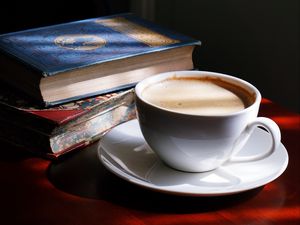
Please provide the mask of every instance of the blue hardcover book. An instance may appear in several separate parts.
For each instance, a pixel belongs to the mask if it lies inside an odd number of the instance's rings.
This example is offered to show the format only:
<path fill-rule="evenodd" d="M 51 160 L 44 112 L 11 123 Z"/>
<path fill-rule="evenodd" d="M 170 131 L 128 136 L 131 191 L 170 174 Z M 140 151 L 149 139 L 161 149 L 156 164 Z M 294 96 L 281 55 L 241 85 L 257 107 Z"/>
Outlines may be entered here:
<path fill-rule="evenodd" d="M 154 74 L 169 71 L 193 69 L 192 53 L 195 46 L 201 43 L 197 40 L 171 31 L 149 22 L 136 17 L 131 14 L 122 14 L 105 17 L 96 18 L 33 29 L 0 35 L 0 79 L 26 93 L 46 106 L 59 104 L 130 87 L 145 78 Z"/>

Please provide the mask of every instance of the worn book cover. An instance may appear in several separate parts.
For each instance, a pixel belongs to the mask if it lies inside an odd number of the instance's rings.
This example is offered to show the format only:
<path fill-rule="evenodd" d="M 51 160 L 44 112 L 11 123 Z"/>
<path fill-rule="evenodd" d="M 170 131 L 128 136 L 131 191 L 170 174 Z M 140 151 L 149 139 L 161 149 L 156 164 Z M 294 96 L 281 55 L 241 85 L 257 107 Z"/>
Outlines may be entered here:
<path fill-rule="evenodd" d="M 0 35 L 0 60 L 1 64 L 0 73 L 0 79 L 24 91 L 47 105 L 54 105 L 81 98 L 105 93 L 115 90 L 119 90 L 133 85 L 141 79 L 154 73 L 172 70 L 192 69 L 192 55 L 193 47 L 201 43 L 197 40 L 168 30 L 150 22 L 136 17 L 131 14 L 122 14 L 67 23 L 22 31 Z M 177 54 L 174 49 L 181 49 Z M 182 63 L 185 59 L 187 63 Z M 111 75 L 115 75 L 108 79 Z"/>
<path fill-rule="evenodd" d="M 2 86 L 0 92 L 0 138 L 18 145 L 23 146 L 29 150 L 50 156 L 58 156 L 75 149 L 86 145 L 99 139 L 102 134 L 107 130 L 118 124 L 126 121 L 135 118 L 134 94 L 132 89 L 94 97 L 87 99 L 77 101 L 52 108 L 47 109 L 36 106 L 31 103 L 25 98 L 20 98 L 17 92 Z"/>

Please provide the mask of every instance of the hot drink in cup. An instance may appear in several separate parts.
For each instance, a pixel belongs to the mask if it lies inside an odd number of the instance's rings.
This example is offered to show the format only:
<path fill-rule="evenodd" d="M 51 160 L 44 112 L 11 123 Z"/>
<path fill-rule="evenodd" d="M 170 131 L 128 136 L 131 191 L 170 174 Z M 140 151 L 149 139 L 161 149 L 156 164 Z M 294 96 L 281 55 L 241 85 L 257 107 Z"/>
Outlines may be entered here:
<path fill-rule="evenodd" d="M 145 140 L 156 154 L 167 164 L 176 169 L 189 172 L 202 172 L 212 170 L 219 167 L 224 163 L 232 161 L 245 162 L 259 160 L 269 156 L 276 148 L 280 142 L 280 131 L 276 123 L 267 118 L 257 117 L 261 98 L 259 91 L 251 84 L 238 78 L 224 74 L 201 71 L 179 71 L 155 75 L 140 82 L 136 87 L 136 101 L 139 124 Z M 272 146 L 268 149 L 262 149 L 261 154 L 240 158 L 235 156 L 243 147 L 251 133 L 258 125 L 266 128 L 272 138 Z"/>

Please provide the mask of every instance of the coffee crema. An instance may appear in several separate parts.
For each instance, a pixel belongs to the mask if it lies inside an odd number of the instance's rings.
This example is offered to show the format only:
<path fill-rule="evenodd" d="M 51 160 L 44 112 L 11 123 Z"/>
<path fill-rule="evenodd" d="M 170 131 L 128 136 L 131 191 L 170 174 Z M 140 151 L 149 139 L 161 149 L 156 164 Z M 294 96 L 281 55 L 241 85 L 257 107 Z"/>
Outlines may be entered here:
<path fill-rule="evenodd" d="M 173 111 L 186 114 L 199 115 L 224 115 L 240 111 L 251 105 L 254 101 L 254 97 L 243 88 L 218 78 L 206 77 L 173 77 L 158 83 L 152 84 L 145 88 L 142 93 L 142 98 L 154 105 Z"/>

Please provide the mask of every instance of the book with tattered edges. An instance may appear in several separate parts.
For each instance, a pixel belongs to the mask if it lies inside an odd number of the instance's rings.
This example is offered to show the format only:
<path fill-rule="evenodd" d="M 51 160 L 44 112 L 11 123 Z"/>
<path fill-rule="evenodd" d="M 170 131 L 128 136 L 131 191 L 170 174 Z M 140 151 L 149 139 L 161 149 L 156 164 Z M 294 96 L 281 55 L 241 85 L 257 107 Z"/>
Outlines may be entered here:
<path fill-rule="evenodd" d="M 110 92 L 130 87 L 146 77 L 162 72 L 193 69 L 193 63 L 192 54 L 195 46 L 200 45 L 200 41 L 169 30 L 158 25 L 129 14 L 121 14 L 104 17 L 83 20 L 0 35 L 0 80 L 5 82 L 26 93 L 42 105 L 50 106 Z"/>
<path fill-rule="evenodd" d="M 1 85 L 0 98 L 0 139 L 24 147 L 30 151 L 51 157 L 57 157 L 65 153 L 87 145 L 99 139 L 103 133 L 114 126 L 131 119 L 135 118 L 134 92 L 133 89 L 126 90 L 77 101 L 48 109 L 42 108 L 31 103 L 25 97 L 21 98 L 19 93 Z"/>

